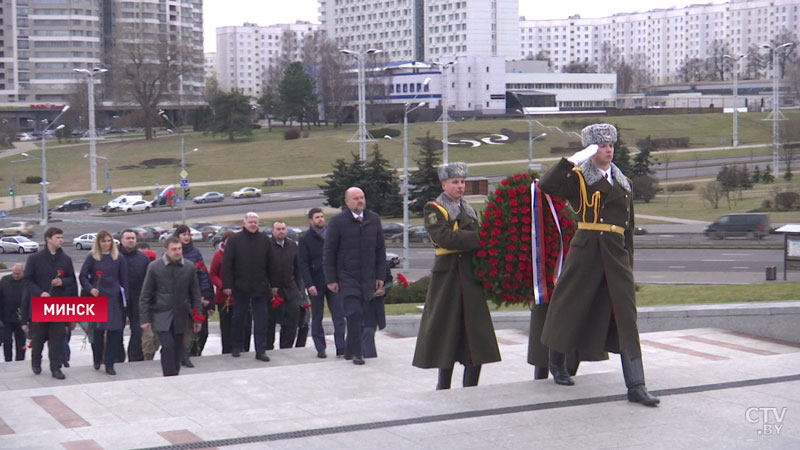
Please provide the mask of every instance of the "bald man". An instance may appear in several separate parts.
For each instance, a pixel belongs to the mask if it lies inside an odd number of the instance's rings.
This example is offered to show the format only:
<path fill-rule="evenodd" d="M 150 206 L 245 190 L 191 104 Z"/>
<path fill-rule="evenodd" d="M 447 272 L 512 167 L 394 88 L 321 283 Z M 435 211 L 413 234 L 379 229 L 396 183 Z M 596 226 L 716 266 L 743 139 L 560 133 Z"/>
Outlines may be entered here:
<path fill-rule="evenodd" d="M 380 217 L 375 213 L 366 209 L 366 199 L 363 191 L 357 187 L 351 187 L 346 190 L 344 201 L 346 206 L 343 211 L 332 218 L 329 224 L 323 251 L 323 265 L 327 287 L 331 292 L 338 293 L 343 300 L 346 321 L 345 358 L 352 359 L 355 365 L 364 365 L 361 337 L 363 326 L 363 310 L 365 302 L 370 301 L 383 286 L 386 267 L 385 246 Z"/>

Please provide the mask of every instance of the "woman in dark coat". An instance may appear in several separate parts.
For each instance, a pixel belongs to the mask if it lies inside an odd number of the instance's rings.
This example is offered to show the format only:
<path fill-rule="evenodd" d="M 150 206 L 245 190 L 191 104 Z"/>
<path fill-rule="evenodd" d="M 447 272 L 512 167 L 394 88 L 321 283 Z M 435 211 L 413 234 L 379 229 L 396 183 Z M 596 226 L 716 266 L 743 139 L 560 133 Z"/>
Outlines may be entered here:
<path fill-rule="evenodd" d="M 79 280 L 85 295 L 108 297 L 108 321 L 94 325 L 92 349 L 95 370 L 99 370 L 102 361 L 105 365 L 105 371 L 110 375 L 116 375 L 114 368 L 117 349 L 117 345 L 105 345 L 106 342 L 114 344 L 120 338 L 125 324 L 125 308 L 128 301 L 136 301 L 136 299 L 126 299 L 124 295 L 128 292 L 127 265 L 125 258 L 121 258 L 111 235 L 107 230 L 100 230 L 94 242 L 90 253 L 87 257 L 80 271 Z"/>

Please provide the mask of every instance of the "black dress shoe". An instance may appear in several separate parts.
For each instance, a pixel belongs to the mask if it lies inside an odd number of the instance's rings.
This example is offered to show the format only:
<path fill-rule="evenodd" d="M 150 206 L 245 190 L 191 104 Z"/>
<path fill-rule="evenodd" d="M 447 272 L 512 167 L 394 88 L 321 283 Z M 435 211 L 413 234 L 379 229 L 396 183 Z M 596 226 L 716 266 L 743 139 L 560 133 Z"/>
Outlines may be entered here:
<path fill-rule="evenodd" d="M 337 358 L 345 357 L 344 356 L 344 350 L 340 350 L 338 349 L 337 348 L 336 353 Z"/>
<path fill-rule="evenodd" d="M 640 403 L 646 406 L 657 406 L 661 400 L 651 394 L 649 392 L 644 385 L 640 385 L 629 389 L 628 388 L 627 397 L 630 402 Z"/>
<path fill-rule="evenodd" d="M 95 361 L 93 366 L 95 370 L 99 370 L 101 367 L 101 363 L 97 362 L 96 363 Z"/>
<path fill-rule="evenodd" d="M 267 353 L 258 353 L 255 355 L 255 359 L 265 362 L 269 362 L 270 360 L 270 358 L 265 354 Z"/>
<path fill-rule="evenodd" d="M 65 376 L 63 373 L 60 369 L 54 369 L 56 370 L 52 370 L 52 376 L 57 379 L 62 380 L 66 379 L 65 378 Z"/>
<path fill-rule="evenodd" d="M 113 367 L 106 367 L 105 372 L 110 375 L 116 375 L 116 373 Z"/>
<path fill-rule="evenodd" d="M 41 373 L 41 361 L 32 361 L 32 369 L 33 373 L 37 375 Z"/>
<path fill-rule="evenodd" d="M 317 352 L 317 357 L 321 359 L 325 359 L 327 356 L 325 351 L 324 350 Z"/>
<path fill-rule="evenodd" d="M 189 368 L 193 368 L 195 367 L 188 356 L 187 356 L 182 360 L 181 364 L 186 367 Z"/>
<path fill-rule="evenodd" d="M 236 358 L 240 357 L 240 350 L 236 349 L 235 349 L 231 351 L 231 356 Z"/>
<path fill-rule="evenodd" d="M 356 356 L 352 358 L 354 366 L 355 365 L 364 365 L 365 363 L 364 359 L 363 358 L 359 356 Z"/>
<path fill-rule="evenodd" d="M 65 368 L 69 368 L 70 366 L 69 362 L 65 361 L 63 364 L 64 369 Z"/>

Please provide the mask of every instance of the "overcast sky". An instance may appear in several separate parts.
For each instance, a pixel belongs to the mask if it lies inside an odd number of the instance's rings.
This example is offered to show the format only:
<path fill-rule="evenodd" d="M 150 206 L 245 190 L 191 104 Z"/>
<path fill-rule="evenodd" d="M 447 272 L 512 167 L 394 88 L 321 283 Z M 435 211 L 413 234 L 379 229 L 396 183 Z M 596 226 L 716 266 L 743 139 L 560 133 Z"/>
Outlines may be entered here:
<path fill-rule="evenodd" d="M 204 5 L 204 44 L 206 52 L 214 51 L 216 43 L 216 28 L 223 26 L 241 25 L 245 22 L 255 23 L 262 26 L 284 23 L 293 23 L 298 20 L 303 20 L 318 23 L 318 0 L 205 0 Z M 644 11 L 657 8 L 680 7 L 700 3 L 724 3 L 720 0 L 693 1 L 681 0 L 619 0 L 609 1 L 587 0 L 566 0 L 543 6 L 545 2 L 533 0 L 519 0 L 520 15 L 530 19 L 561 19 L 578 13 L 583 17 L 602 17 L 622 12 Z"/>

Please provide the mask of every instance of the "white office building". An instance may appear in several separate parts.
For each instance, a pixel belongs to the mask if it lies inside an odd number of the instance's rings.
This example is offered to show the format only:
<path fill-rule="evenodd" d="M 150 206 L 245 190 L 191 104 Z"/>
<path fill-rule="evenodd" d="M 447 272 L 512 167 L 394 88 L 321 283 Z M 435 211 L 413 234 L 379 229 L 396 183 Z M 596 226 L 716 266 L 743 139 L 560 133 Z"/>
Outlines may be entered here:
<path fill-rule="evenodd" d="M 722 4 L 701 4 L 680 8 L 658 9 L 644 12 L 624 13 L 602 18 L 584 18 L 574 16 L 567 19 L 549 20 L 519 20 L 520 36 L 518 57 L 532 57 L 541 53 L 549 58 L 556 72 L 571 62 L 587 62 L 595 65 L 601 70 L 608 70 L 603 62 L 611 55 L 637 65 L 646 70 L 653 85 L 680 81 L 680 69 L 689 58 L 708 58 L 719 43 L 727 43 L 732 54 L 745 54 L 750 46 L 768 43 L 783 30 L 796 31 L 800 25 L 800 0 L 733 0 Z"/>
<path fill-rule="evenodd" d="M 519 29 L 518 0 L 320 0 L 319 18 L 325 31 L 340 47 L 360 51 L 372 48 L 383 49 L 383 56 L 387 62 L 436 60 L 459 57 L 518 57 L 515 49 L 519 47 Z"/>
<path fill-rule="evenodd" d="M 216 52 L 204 52 L 204 77 L 207 79 L 216 76 L 215 66 L 216 60 Z"/>
<path fill-rule="evenodd" d="M 220 90 L 236 89 L 245 95 L 257 98 L 262 95 L 264 86 L 273 81 L 270 77 L 270 67 L 275 66 L 283 59 L 302 60 L 304 45 L 318 32 L 320 25 L 307 22 L 298 22 L 294 24 L 283 24 L 268 26 L 261 26 L 251 23 L 246 23 L 241 26 L 229 26 L 216 28 L 216 56 L 215 71 Z"/>

